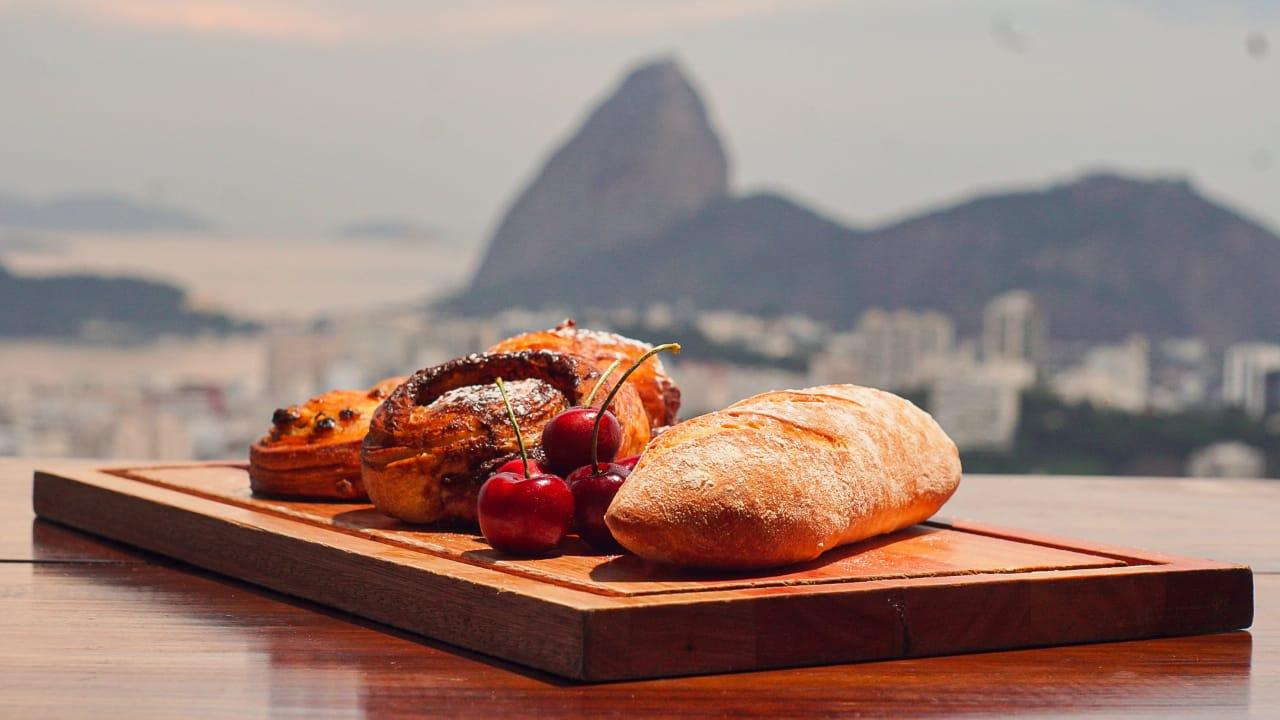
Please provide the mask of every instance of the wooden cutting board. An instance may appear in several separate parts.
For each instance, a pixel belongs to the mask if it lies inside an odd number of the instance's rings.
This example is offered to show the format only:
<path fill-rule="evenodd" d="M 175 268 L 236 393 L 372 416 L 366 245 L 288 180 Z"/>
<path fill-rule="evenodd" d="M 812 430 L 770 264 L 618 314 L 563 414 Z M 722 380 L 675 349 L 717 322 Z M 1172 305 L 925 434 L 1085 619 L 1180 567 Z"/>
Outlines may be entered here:
<path fill-rule="evenodd" d="M 399 523 L 362 504 L 296 502 L 255 497 L 249 492 L 246 467 L 230 463 L 85 470 L 52 467 L 35 472 L 34 507 L 41 517 L 403 629 L 570 678 L 592 680 L 669 676 L 1222 631 L 1248 627 L 1252 621 L 1252 574 L 1248 567 L 1058 539 L 941 518 L 826 554 L 814 562 L 767 573 L 711 575 L 658 566 L 627 556 L 598 554 L 571 537 L 555 557 L 519 560 L 496 553 L 474 531 L 421 528 Z"/>

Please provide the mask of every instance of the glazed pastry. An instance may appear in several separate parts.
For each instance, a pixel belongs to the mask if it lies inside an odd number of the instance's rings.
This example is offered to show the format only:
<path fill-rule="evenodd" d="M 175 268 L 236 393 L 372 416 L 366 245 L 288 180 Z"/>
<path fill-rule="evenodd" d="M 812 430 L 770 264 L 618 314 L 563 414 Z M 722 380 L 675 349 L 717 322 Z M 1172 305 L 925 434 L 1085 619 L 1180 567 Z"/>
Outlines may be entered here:
<path fill-rule="evenodd" d="M 579 356 L 540 350 L 465 356 L 418 372 L 393 391 L 374 415 L 362 449 L 363 479 L 371 501 L 379 511 L 411 523 L 431 523 L 448 520 L 471 522 L 476 518 L 476 498 L 480 485 L 501 464 L 519 455 L 515 435 L 494 380 L 502 377 L 532 459 L 544 460 L 540 447 L 542 428 L 558 413 L 585 400 L 602 373 L 594 364 Z M 620 455 L 640 453 L 650 436 L 647 417 L 634 389 L 627 385 L 614 399 L 611 409 L 624 429 Z M 597 393 L 594 403 L 602 402 L 604 393 Z"/>
<path fill-rule="evenodd" d="M 594 361 L 602 371 L 616 359 L 622 359 L 621 369 L 625 369 L 641 355 L 651 349 L 651 345 L 615 334 L 576 328 L 574 320 L 566 320 L 554 329 L 527 333 L 509 338 L 493 346 L 488 352 L 512 352 L 521 350 L 540 349 L 581 355 Z M 636 370 L 628 380 L 628 384 L 634 386 L 643 404 L 652 429 L 675 424 L 681 400 L 679 388 L 665 372 L 660 358 L 654 357 Z"/>
<path fill-rule="evenodd" d="M 249 473 L 252 491 L 259 494 L 315 499 L 363 500 L 366 496 L 360 473 L 360 447 L 375 409 L 405 378 L 392 378 L 381 382 L 368 391 L 335 390 L 313 398 L 302 404 L 278 409 L 273 414 L 271 430 L 250 448 Z"/>
<path fill-rule="evenodd" d="M 761 568 L 811 560 L 827 550 L 921 522 L 938 510 L 957 488 L 962 472 L 956 445 L 927 413 L 901 397 L 882 391 L 850 385 L 833 385 L 797 390 L 767 392 L 679 424 L 655 439 L 612 501 L 604 520 L 618 543 L 645 559 L 681 565 L 734 570 Z"/>

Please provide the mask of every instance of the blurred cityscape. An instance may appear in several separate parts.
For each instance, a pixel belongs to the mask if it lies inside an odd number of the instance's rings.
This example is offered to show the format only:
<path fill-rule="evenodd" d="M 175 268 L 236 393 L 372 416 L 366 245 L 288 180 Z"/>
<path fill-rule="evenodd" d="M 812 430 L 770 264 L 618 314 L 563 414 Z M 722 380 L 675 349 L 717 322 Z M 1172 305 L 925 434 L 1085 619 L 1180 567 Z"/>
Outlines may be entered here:
<path fill-rule="evenodd" d="M 803 316 L 762 317 L 726 312 L 696 312 L 671 304 L 588 312 L 577 319 L 585 327 L 614 330 L 653 341 L 680 340 L 687 351 L 666 361 L 684 393 L 684 419 L 768 389 L 846 382 L 884 388 L 906 395 L 926 407 L 963 449 L 967 470 L 1258 477 L 1277 474 L 1277 440 L 1280 436 L 1280 344 L 1238 343 L 1217 354 L 1195 337 L 1152 342 L 1137 334 L 1120 343 L 1085 346 L 1057 342 L 1032 293 L 1014 290 L 989 300 L 978 335 L 959 336 L 953 319 L 937 311 L 870 309 L 851 327 L 829 327 Z M 0 454 L 167 459 L 244 458 L 247 446 L 266 430 L 272 409 L 333 388 L 356 388 L 484 348 L 509 335 L 554 324 L 564 318 L 564 310 L 510 310 L 482 319 L 409 309 L 269 327 L 256 333 L 188 338 L 171 337 L 136 345 L 59 345 L 49 341 L 8 341 L 0 346 Z"/>
<path fill-rule="evenodd" d="M 961 447 L 967 472 L 1280 477 L 1280 252 L 1275 95 L 1274 10 L 1238 4 L 976 4 L 952 5 L 804 3 L 605 4 L 588 11 L 387 3 L 280 10 L 264 0 L 226 16 L 108 3 L 0 3 L 0 72 L 12 97 L 0 119 L 0 456 L 242 460 L 277 408 L 334 388 L 362 388 L 572 317 L 581 325 L 686 348 L 665 361 L 683 389 L 685 419 L 768 389 L 854 382 L 901 393 L 929 410 Z"/>

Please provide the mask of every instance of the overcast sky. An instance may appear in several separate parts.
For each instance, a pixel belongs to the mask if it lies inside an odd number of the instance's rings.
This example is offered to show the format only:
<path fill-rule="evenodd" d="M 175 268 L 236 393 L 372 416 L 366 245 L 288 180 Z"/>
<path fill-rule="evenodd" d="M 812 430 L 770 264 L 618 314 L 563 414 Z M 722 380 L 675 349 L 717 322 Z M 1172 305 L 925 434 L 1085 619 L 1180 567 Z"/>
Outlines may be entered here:
<path fill-rule="evenodd" d="M 70 191 L 109 191 L 168 202 L 197 211 L 233 232 L 306 236 L 361 217 L 396 216 L 436 225 L 457 241 L 479 241 L 537 166 L 633 63 L 658 54 L 677 55 L 701 89 L 731 152 L 736 187 L 780 189 L 848 222 L 870 224 L 990 188 L 1026 186 L 1104 166 L 1144 174 L 1186 174 L 1208 193 L 1280 228 L 1280 2 L 829 2 L 766 0 L 608 2 L 563 0 L 494 2 L 222 0 L 0 0 L 0 191 L 39 196 Z"/>

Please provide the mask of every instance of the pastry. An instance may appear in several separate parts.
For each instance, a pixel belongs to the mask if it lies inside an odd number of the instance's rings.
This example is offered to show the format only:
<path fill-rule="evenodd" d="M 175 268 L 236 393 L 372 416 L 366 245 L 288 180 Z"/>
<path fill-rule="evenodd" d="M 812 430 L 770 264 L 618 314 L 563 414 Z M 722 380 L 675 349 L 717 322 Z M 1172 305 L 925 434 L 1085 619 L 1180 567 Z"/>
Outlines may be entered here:
<path fill-rule="evenodd" d="M 374 415 L 362 449 L 363 481 L 377 510 L 407 522 L 430 523 L 446 520 L 475 521 L 478 488 L 495 468 L 518 456 L 517 440 L 494 380 L 503 378 L 532 460 L 542 460 L 540 442 L 543 426 L 558 413 L 583 402 L 602 373 L 594 364 L 579 356 L 542 350 L 471 355 L 420 371 L 394 390 Z M 624 429 L 620 452 L 639 453 L 650 438 L 648 419 L 634 389 L 628 386 L 616 395 L 611 408 Z"/>
<path fill-rule="evenodd" d="M 566 320 L 553 329 L 531 332 L 509 338 L 493 346 L 488 352 L 512 352 L 521 350 L 540 349 L 582 355 L 594 361 L 603 371 L 616 359 L 621 359 L 623 369 L 652 347 L 648 344 L 615 334 L 578 328 L 573 320 Z M 631 376 L 628 383 L 635 387 L 645 408 L 652 429 L 671 425 L 675 423 L 680 404 L 680 390 L 666 373 L 660 359 L 656 357 L 648 361 Z"/>
<path fill-rule="evenodd" d="M 767 392 L 674 426 L 651 443 L 609 507 L 604 520 L 614 536 L 627 549 L 646 559 L 687 566 L 736 570 L 770 567 L 814 559 L 827 550 L 921 522 L 938 510 L 959 485 L 961 469 L 957 447 L 929 415 L 906 400 L 890 393 L 851 385 L 829 385 L 801 390 Z"/>
<path fill-rule="evenodd" d="M 393 378 L 381 382 L 369 390 L 335 390 L 313 398 L 302 404 L 278 409 L 273 413 L 271 430 L 250 447 L 249 482 L 254 493 L 312 499 L 360 500 L 365 498 L 360 466 L 360 447 L 375 409 L 404 378 Z"/>

